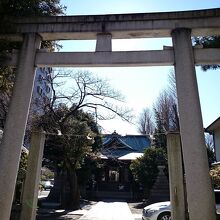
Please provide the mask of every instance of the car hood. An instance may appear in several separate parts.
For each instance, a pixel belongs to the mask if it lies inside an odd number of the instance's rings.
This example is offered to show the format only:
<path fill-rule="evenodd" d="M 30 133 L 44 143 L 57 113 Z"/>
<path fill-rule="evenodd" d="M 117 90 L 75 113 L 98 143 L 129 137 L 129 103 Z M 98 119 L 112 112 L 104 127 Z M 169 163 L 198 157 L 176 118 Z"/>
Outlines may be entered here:
<path fill-rule="evenodd" d="M 163 208 L 167 208 L 170 207 L 171 204 L 170 201 L 165 201 L 167 202 L 163 202 L 155 203 L 145 207 L 144 209 L 146 210 L 147 209 L 158 209 L 158 210 Z"/>

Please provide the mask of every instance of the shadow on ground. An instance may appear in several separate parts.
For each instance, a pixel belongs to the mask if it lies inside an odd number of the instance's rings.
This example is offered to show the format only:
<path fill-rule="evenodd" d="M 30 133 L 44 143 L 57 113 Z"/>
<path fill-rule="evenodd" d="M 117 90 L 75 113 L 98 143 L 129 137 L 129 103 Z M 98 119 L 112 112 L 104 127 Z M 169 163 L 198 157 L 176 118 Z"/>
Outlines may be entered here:
<path fill-rule="evenodd" d="M 54 208 L 54 209 L 50 207 L 40 207 L 37 212 L 36 220 L 52 220 L 52 219 L 56 220 L 60 220 L 64 219 L 67 220 L 69 219 L 73 220 L 78 219 L 88 210 L 96 203 L 95 201 L 83 200 L 81 202 L 80 209 L 78 210 L 72 211 L 74 210 L 65 210 Z"/>

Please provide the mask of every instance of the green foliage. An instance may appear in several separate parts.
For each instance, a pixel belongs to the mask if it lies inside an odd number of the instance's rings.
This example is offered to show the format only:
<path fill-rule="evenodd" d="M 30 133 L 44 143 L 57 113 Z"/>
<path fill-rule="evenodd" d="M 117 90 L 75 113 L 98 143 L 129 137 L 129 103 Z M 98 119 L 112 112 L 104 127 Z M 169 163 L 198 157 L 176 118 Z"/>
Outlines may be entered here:
<path fill-rule="evenodd" d="M 0 91 L 5 93 L 10 94 L 11 91 L 13 86 L 14 78 L 13 70 L 10 68 L 5 67 L 1 67 L 0 70 Z"/>
<path fill-rule="evenodd" d="M 80 167 L 81 162 L 85 155 L 91 151 L 91 142 L 87 138 L 88 133 L 86 125 L 84 123 L 78 122 L 71 126 L 77 126 L 78 128 L 81 127 L 80 129 L 82 133 L 74 132 L 69 136 L 63 135 L 65 136 L 53 136 L 53 135 L 48 137 L 45 149 L 44 155 L 47 159 L 51 160 L 56 163 L 61 167 L 65 169 L 69 167 L 73 167 L 75 169 L 81 168 Z M 84 131 L 82 132 L 82 128 Z"/>
<path fill-rule="evenodd" d="M 204 49 L 205 48 L 220 48 L 220 36 L 210 36 L 206 37 L 195 37 L 193 40 L 194 44 L 197 45 L 202 45 Z M 214 69 L 213 70 L 220 68 L 220 65 L 205 65 L 201 66 L 202 68 L 202 70 L 206 71 L 210 69 Z"/>
<path fill-rule="evenodd" d="M 27 167 L 28 154 L 24 151 L 22 150 L 20 159 L 19 168 L 17 179 L 18 184 L 19 183 L 24 181 L 22 180 L 24 180 L 26 175 Z"/>
<path fill-rule="evenodd" d="M 166 137 L 165 130 L 163 124 L 163 119 L 161 117 L 159 112 L 154 109 L 155 113 L 155 118 L 156 124 L 154 134 L 154 139 L 153 146 L 156 146 L 162 148 L 166 148 L 167 143 L 166 142 Z"/>
<path fill-rule="evenodd" d="M 22 188 L 22 186 L 24 183 L 27 171 L 27 167 L 28 155 L 24 150 L 22 150 L 20 158 L 19 168 L 17 178 L 16 184 L 15 199 L 16 202 L 19 203 L 21 202 L 20 199 Z"/>
<path fill-rule="evenodd" d="M 94 133 L 99 131 L 94 120 L 94 119 L 91 115 L 80 110 L 76 110 L 72 111 L 71 108 L 63 104 L 59 104 L 58 107 L 51 109 L 44 115 L 37 119 L 35 126 L 44 130 L 48 133 L 44 150 L 44 157 L 52 168 L 59 174 L 64 174 L 63 180 L 66 178 L 61 187 L 64 187 L 60 191 L 62 199 L 61 204 L 64 208 L 72 209 L 79 208 L 79 193 L 77 172 L 80 168 L 82 172 L 78 172 L 81 182 L 86 183 L 85 179 L 90 176 L 90 170 L 85 173 L 85 168 L 92 165 L 93 161 L 88 161 L 89 156 L 91 156 L 93 152 L 92 146 L 94 145 L 97 151 L 98 146 L 94 142 Z M 67 194 L 64 190 L 65 188 L 69 190 Z"/>
<path fill-rule="evenodd" d="M 50 179 L 54 179 L 54 172 L 53 172 L 49 169 L 47 167 L 43 167 L 41 170 L 41 181 L 45 181 Z"/>
<path fill-rule="evenodd" d="M 214 188 L 219 189 L 220 189 L 220 165 L 218 165 L 214 166 L 212 169 L 211 167 L 210 173 L 212 181 Z"/>
<path fill-rule="evenodd" d="M 88 181 L 90 178 L 91 180 L 92 175 L 97 173 L 98 169 L 99 167 L 100 169 L 100 164 L 101 162 L 99 158 L 94 157 L 90 156 L 86 156 L 82 162 L 81 164 L 81 168 L 77 170 L 78 183 L 81 185 L 85 185 Z"/>
<path fill-rule="evenodd" d="M 99 131 L 98 130 L 95 125 L 96 125 L 92 116 L 91 115 L 80 110 L 76 111 L 73 115 L 69 115 L 69 117 L 64 121 L 61 120 L 69 113 L 69 108 L 64 105 L 60 105 L 55 109 L 47 113 L 39 119 L 37 119 L 37 126 L 43 128 L 47 132 L 51 134 L 47 136 L 47 138 L 44 153 L 44 157 L 52 162 L 54 166 L 58 165 L 62 169 L 67 169 L 70 167 L 74 169 L 79 169 L 84 158 L 92 152 L 92 148 L 93 144 L 97 150 L 98 146 L 97 142 L 94 143 L 94 133 Z M 60 133 L 63 135 L 58 135 Z"/>
<path fill-rule="evenodd" d="M 165 161 L 166 155 L 163 149 L 159 148 L 149 148 L 145 151 L 143 156 L 131 162 L 130 168 L 136 182 L 142 185 L 146 193 L 147 192 L 148 193 L 152 187 L 157 177 L 159 171 L 158 168 L 158 164 L 162 162 L 163 161 Z"/>
<path fill-rule="evenodd" d="M 66 9 L 66 7 L 60 4 L 60 0 L 24 0 L 20 1 L 14 0 L 5 0 L 0 2 L 0 14 L 3 15 L 8 15 L 16 17 L 19 16 L 43 16 L 41 15 L 47 16 L 62 15 L 64 10 Z"/>
<path fill-rule="evenodd" d="M 206 37 L 197 37 L 193 39 L 196 46 L 197 45 L 201 45 L 205 48 L 219 48 L 220 46 L 220 36 L 210 36 Z"/>
<path fill-rule="evenodd" d="M 20 1 L 12 0 L 3 0 L 5 1 L 1 1 L 0 6 L 1 22 L 0 20 L 0 28 L 6 32 L 13 32 L 13 31 L 16 27 L 14 23 L 13 22 L 13 18 L 31 16 L 29 17 L 40 16 L 52 16 L 63 15 L 65 10 L 66 10 L 66 7 L 60 4 L 60 0 L 24 0 Z M 21 45 L 21 43 L 14 42 L 0 41 L 0 51 L 7 51 L 11 49 L 19 49 Z M 48 41 L 42 43 L 42 48 L 49 48 L 49 49 L 57 47 L 56 43 L 52 41 L 48 42 Z M 58 44 L 58 48 L 60 47 Z"/>
<path fill-rule="evenodd" d="M 211 167 L 211 164 L 215 162 L 216 161 L 215 154 L 213 150 L 214 149 L 212 149 L 209 147 L 207 147 L 207 153 L 209 166 Z"/>
<path fill-rule="evenodd" d="M 64 14 L 66 7 L 60 4 L 60 0 L 24 0 L 20 1 L 14 0 L 2 0 L 0 3 L 0 12 L 1 16 L 0 25 L 0 29 L 6 31 L 4 32 L 10 31 L 9 32 L 13 31 L 15 27 L 12 21 L 11 17 L 15 17 L 15 18 L 23 16 L 51 16 L 60 15 Z M 2 67 L 1 65 L 0 70 L 0 127 L 4 127 L 5 120 L 8 109 L 9 102 L 11 95 L 15 77 L 15 69 L 8 67 Z M 21 42 L 11 42 L 4 40 L 0 40 L 0 60 L 7 60 L 6 53 L 10 52 L 14 49 L 21 49 Z M 41 45 L 42 48 L 47 48 L 52 51 L 56 48 L 59 49 L 61 46 L 56 43 L 58 42 L 52 41 L 44 41 Z"/>

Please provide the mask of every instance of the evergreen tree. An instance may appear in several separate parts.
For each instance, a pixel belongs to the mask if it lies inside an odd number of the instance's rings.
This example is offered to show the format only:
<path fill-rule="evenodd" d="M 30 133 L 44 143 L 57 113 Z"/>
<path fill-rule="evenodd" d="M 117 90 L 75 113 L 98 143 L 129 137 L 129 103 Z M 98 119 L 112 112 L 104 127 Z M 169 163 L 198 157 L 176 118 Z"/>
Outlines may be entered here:
<path fill-rule="evenodd" d="M 49 166 L 53 168 L 57 172 L 55 178 L 59 176 L 62 182 L 60 190 L 58 190 L 61 198 L 61 204 L 63 208 L 74 209 L 79 208 L 80 202 L 79 204 L 80 195 L 78 183 L 77 170 L 81 168 L 82 164 L 85 164 L 85 160 L 89 158 L 94 152 L 98 148 L 97 143 L 94 143 L 94 136 L 98 133 L 98 129 L 93 118 L 90 114 L 86 113 L 81 110 L 76 111 L 73 115 L 69 116 L 65 121 L 61 121 L 69 111 L 69 108 L 63 104 L 53 111 L 55 112 L 49 112 L 42 116 L 40 120 L 38 119 L 35 125 L 37 127 L 43 128 L 49 134 L 46 141 L 44 153 L 44 158 L 49 162 Z M 95 141 L 100 141 L 97 137 Z M 54 187 L 56 188 L 56 178 Z M 51 197 L 54 193 L 52 189 Z M 57 193 L 57 189 L 55 189 L 55 193 Z"/>
<path fill-rule="evenodd" d="M 159 148 L 150 148 L 146 149 L 143 156 L 139 158 L 138 158 L 131 163 L 130 168 L 136 182 L 143 187 L 145 194 L 146 197 L 149 196 L 150 189 L 151 189 L 156 180 L 159 171 L 158 168 L 158 164 L 162 163 L 163 164 L 167 163 L 166 154 L 163 149 Z"/>
<path fill-rule="evenodd" d="M 153 146 L 161 148 L 166 148 L 166 136 L 165 132 L 166 132 L 164 127 L 163 124 L 163 119 L 162 119 L 160 114 L 155 108 L 154 112 L 155 110 L 155 118 L 156 124 L 154 133 L 154 137 Z"/>
<path fill-rule="evenodd" d="M 60 15 L 64 14 L 65 6 L 61 5 L 59 0 L 24 0 L 20 1 L 14 0 L 5 0 L 0 2 L 0 12 L 1 16 L 0 25 L 1 30 L 9 31 L 15 27 L 11 21 L 14 18 L 28 16 L 51 16 Z M 1 65 L 0 70 L 0 128 L 4 128 L 5 121 L 13 86 L 16 72 L 14 68 L 8 67 L 2 67 Z M 21 42 L 12 42 L 5 40 L 0 40 L 0 59 L 4 60 L 6 58 L 5 54 L 12 51 L 14 49 L 21 49 Z M 48 48 L 49 50 L 53 50 L 61 47 L 57 42 L 51 41 L 44 41 L 41 46 L 43 48 Z"/>
<path fill-rule="evenodd" d="M 220 48 L 220 36 L 208 36 L 206 37 L 197 37 L 193 38 L 193 42 L 195 46 L 198 45 L 202 45 L 204 49 L 205 48 Z M 220 68 L 220 65 L 205 65 L 201 66 L 202 70 L 205 71 L 212 69 L 214 70 Z"/>

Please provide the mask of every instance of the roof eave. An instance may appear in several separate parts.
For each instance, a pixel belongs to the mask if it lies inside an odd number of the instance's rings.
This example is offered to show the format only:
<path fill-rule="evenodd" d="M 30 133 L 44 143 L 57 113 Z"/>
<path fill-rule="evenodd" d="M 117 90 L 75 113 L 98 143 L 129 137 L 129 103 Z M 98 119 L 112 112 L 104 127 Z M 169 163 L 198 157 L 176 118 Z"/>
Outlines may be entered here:
<path fill-rule="evenodd" d="M 205 131 L 209 132 L 209 133 L 214 131 L 218 128 L 220 128 L 220 117 L 218 117 L 215 121 L 210 124 L 205 130 Z"/>

